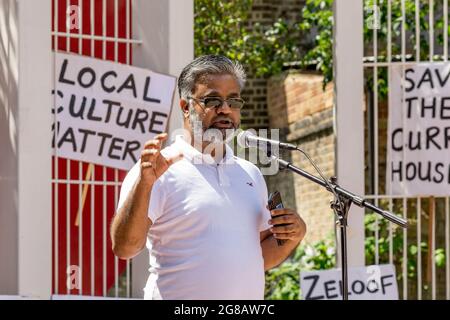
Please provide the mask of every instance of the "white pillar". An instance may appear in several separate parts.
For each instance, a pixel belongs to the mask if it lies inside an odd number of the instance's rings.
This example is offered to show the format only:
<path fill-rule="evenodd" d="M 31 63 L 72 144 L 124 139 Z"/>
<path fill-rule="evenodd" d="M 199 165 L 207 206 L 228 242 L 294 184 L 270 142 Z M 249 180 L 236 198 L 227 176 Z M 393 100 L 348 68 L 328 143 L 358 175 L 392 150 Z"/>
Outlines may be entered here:
<path fill-rule="evenodd" d="M 133 65 L 150 69 L 154 71 L 172 75 L 178 77 L 183 67 L 192 60 L 194 51 L 193 44 L 193 0 L 133 0 L 133 38 L 143 40 L 142 45 L 133 47 Z M 148 253 L 146 249 L 140 254 L 132 260 L 132 294 L 133 298 L 143 297 L 143 289 L 147 280 L 149 266 Z M 169 135 L 175 130 L 182 127 L 182 114 L 178 105 L 179 98 L 176 90 L 173 103 L 171 116 L 169 120 Z"/>
<path fill-rule="evenodd" d="M 17 92 L 18 58 L 17 54 L 18 46 L 17 4 L 9 0 L 0 0 L 0 116 L 0 144 L 1 148 L 0 157 L 0 295 L 11 294 L 18 294 L 18 276 L 17 267 L 18 257 L 17 224 L 18 203 L 17 156 L 18 134 L 17 130 L 18 120 Z"/>
<path fill-rule="evenodd" d="M 364 195 L 364 141 L 363 88 L 363 1 L 359 0 L 334 1 L 334 70 L 335 92 L 335 110 L 336 156 L 336 169 L 339 185 L 359 195 Z M 348 245 L 348 258 L 349 266 L 361 266 L 365 264 L 364 251 L 364 210 L 353 205 L 349 212 Z"/>
<path fill-rule="evenodd" d="M 49 298 L 51 294 L 52 255 L 51 246 L 52 225 L 51 190 L 51 129 L 52 121 L 51 110 L 52 102 L 51 91 L 52 87 L 51 22 L 51 1 L 18 0 L 1 0 L 0 5 L 0 21 L 1 47 L 8 50 L 1 53 L 7 55 L 6 60 L 2 58 L 1 103 L 2 115 L 7 115 L 6 121 L 2 116 L 1 123 L 2 131 L 1 137 L 2 149 L 0 161 L 1 173 L 1 210 L 0 233 L 7 232 L 8 242 L 0 245 L 0 281 L 6 281 L 6 289 L 0 284 L 0 294 L 17 294 L 23 296 L 41 298 Z M 13 259 L 5 263 L 4 267 L 5 256 Z"/>

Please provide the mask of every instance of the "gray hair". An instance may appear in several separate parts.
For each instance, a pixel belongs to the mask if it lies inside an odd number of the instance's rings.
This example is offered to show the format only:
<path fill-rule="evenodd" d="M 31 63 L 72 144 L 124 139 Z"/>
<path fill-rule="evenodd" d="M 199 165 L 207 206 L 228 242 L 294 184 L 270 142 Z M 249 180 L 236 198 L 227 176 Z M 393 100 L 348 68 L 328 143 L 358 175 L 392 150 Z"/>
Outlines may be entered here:
<path fill-rule="evenodd" d="M 194 94 L 195 86 L 198 82 L 205 81 L 208 75 L 217 74 L 215 75 L 228 74 L 234 76 L 238 82 L 241 90 L 243 89 L 246 79 L 245 71 L 242 65 L 237 61 L 233 61 L 226 57 L 221 55 L 205 55 L 197 58 L 187 65 L 182 71 L 178 80 L 178 87 L 180 98 L 186 99 L 189 95 Z"/>

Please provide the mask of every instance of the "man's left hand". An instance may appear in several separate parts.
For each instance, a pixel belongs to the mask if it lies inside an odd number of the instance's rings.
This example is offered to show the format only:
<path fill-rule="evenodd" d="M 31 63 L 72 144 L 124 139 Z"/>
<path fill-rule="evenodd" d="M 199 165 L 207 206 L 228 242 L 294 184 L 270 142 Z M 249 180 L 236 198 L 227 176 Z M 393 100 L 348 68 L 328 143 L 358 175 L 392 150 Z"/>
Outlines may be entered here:
<path fill-rule="evenodd" d="M 304 221 L 297 212 L 291 209 L 283 208 L 285 209 L 275 209 L 271 211 L 272 218 L 268 221 L 271 226 L 270 230 L 276 239 L 287 240 L 292 241 L 298 243 L 303 239 L 306 233 L 306 225 Z M 284 224 L 281 227 L 280 224 Z"/>

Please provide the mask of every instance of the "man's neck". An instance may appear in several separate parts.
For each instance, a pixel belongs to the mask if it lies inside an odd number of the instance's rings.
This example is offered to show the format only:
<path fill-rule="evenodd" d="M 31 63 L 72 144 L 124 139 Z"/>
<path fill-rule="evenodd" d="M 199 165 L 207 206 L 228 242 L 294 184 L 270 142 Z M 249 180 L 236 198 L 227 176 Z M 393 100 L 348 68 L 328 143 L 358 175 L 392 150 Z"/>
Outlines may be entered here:
<path fill-rule="evenodd" d="M 203 142 L 202 146 L 202 150 L 198 150 L 204 154 L 208 154 L 213 158 L 214 158 L 216 162 L 220 162 L 225 156 L 226 151 L 225 144 L 223 143 L 218 144 L 214 144 L 207 142 Z"/>
<path fill-rule="evenodd" d="M 214 158 L 216 162 L 220 162 L 225 156 L 226 152 L 226 148 L 225 143 L 212 144 L 211 142 L 207 142 L 203 141 L 200 147 L 200 143 L 196 143 L 195 139 L 190 139 L 191 141 L 191 146 L 200 152 L 204 154 L 207 154 Z"/>

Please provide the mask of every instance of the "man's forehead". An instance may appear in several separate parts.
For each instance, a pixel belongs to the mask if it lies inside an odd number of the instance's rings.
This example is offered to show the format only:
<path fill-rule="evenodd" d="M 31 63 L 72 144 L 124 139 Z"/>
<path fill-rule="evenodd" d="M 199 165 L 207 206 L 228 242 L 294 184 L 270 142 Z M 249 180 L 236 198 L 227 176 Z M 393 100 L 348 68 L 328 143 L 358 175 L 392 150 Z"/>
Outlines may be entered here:
<path fill-rule="evenodd" d="M 234 76 L 226 74 L 222 74 L 218 75 L 212 74 L 214 75 L 207 75 L 203 77 L 196 82 L 195 89 L 195 93 L 200 93 L 207 95 L 211 95 L 218 94 L 216 95 L 225 94 L 230 95 L 235 94 L 240 95 L 240 86 L 237 80 Z"/>

